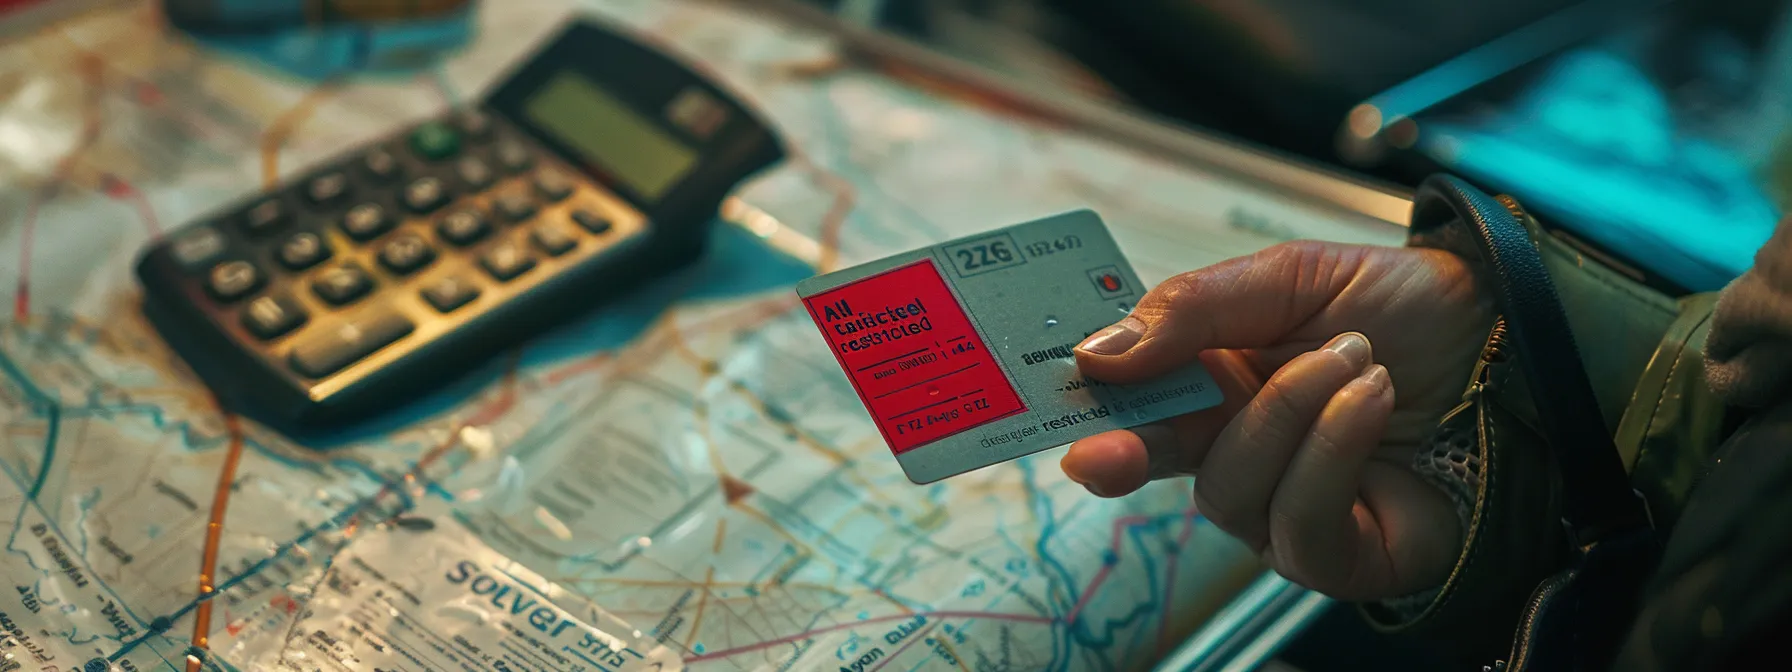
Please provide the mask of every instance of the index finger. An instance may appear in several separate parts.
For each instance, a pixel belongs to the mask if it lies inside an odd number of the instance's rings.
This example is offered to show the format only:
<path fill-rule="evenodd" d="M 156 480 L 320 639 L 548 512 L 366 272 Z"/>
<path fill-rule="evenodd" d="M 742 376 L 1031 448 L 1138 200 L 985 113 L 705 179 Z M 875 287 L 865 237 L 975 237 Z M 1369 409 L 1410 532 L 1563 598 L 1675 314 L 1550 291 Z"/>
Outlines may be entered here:
<path fill-rule="evenodd" d="M 1153 480 L 1193 475 L 1215 439 L 1231 419 L 1262 388 L 1263 382 L 1244 353 L 1233 351 L 1208 351 L 1199 357 L 1213 375 L 1224 399 L 1220 406 L 1137 427 L 1101 433 L 1074 442 L 1061 460 L 1060 466 L 1070 479 L 1081 484 L 1098 496 L 1117 497 L 1132 493 Z"/>
<path fill-rule="evenodd" d="M 1127 318 L 1085 339 L 1075 350 L 1079 367 L 1088 375 L 1104 382 L 1127 384 L 1150 379 L 1194 361 L 1201 351 L 1266 347 L 1318 314 L 1340 293 L 1359 269 L 1367 247 L 1300 241 L 1273 246 L 1255 254 L 1229 260 L 1170 278 L 1143 296 Z"/>

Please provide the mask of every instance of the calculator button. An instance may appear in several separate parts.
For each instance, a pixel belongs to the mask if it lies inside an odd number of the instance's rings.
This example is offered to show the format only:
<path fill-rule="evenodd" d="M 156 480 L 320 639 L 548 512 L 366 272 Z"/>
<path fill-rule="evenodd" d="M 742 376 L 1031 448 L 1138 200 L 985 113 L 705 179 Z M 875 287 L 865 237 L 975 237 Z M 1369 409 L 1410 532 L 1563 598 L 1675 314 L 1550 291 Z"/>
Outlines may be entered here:
<path fill-rule="evenodd" d="M 243 214 L 242 227 L 251 234 L 259 234 L 266 233 L 281 226 L 289 220 L 289 213 L 286 207 L 280 200 L 271 198 L 260 202 Z"/>
<path fill-rule="evenodd" d="M 471 138 L 483 138 L 490 134 L 492 126 L 491 118 L 484 113 L 476 110 L 467 110 L 457 115 L 456 124 L 461 132 Z"/>
<path fill-rule="evenodd" d="M 446 204 L 449 199 L 447 188 L 439 179 L 432 177 L 424 177 L 411 182 L 405 186 L 402 197 L 406 207 L 413 211 L 421 214 L 431 212 Z"/>
<path fill-rule="evenodd" d="M 505 220 L 513 223 L 528 219 L 536 213 L 536 205 L 532 197 L 526 193 L 513 191 L 502 194 L 495 199 L 494 204 L 496 212 Z"/>
<path fill-rule="evenodd" d="M 475 190 L 480 190 L 485 188 L 493 182 L 494 174 L 489 165 L 483 160 L 477 157 L 463 157 L 456 165 L 456 175 L 462 183 Z"/>
<path fill-rule="evenodd" d="M 494 154 L 501 169 L 509 173 L 517 173 L 529 167 L 533 162 L 533 153 L 525 146 L 514 139 L 507 139 L 497 143 Z"/>
<path fill-rule="evenodd" d="M 255 299 L 244 308 L 241 319 L 243 326 L 256 337 L 265 340 L 271 340 L 292 331 L 305 322 L 307 317 L 303 310 L 288 297 L 281 295 L 267 295 Z"/>
<path fill-rule="evenodd" d="M 467 304 L 478 296 L 480 290 L 471 283 L 463 281 L 453 276 L 446 276 L 432 282 L 419 291 L 424 300 L 441 313 L 447 313 Z"/>
<path fill-rule="evenodd" d="M 411 233 L 406 233 L 397 236 L 386 242 L 379 254 L 379 260 L 383 266 L 395 273 L 402 274 L 409 273 L 427 265 L 435 259 L 435 252 L 422 237 Z"/>
<path fill-rule="evenodd" d="M 594 234 L 604 234 L 611 230 L 613 226 L 609 219 L 586 210 L 580 209 L 574 209 L 569 217 L 581 227 Z"/>
<path fill-rule="evenodd" d="M 534 182 L 535 190 L 545 199 L 549 202 L 558 202 L 571 194 L 574 188 L 571 179 L 560 171 L 550 169 L 541 171 L 536 176 Z"/>
<path fill-rule="evenodd" d="M 351 264 L 346 264 L 321 271 L 312 282 L 314 292 L 322 299 L 334 305 L 345 305 L 368 294 L 373 285 L 372 279 L 358 266 Z"/>
<path fill-rule="evenodd" d="M 381 205 L 374 203 L 363 203 L 349 210 L 342 218 L 341 227 L 349 236 L 359 241 L 366 241 L 377 237 L 392 227 L 394 223 Z"/>
<path fill-rule="evenodd" d="M 314 178 L 307 182 L 305 189 L 306 198 L 315 204 L 324 204 L 339 200 L 347 195 L 349 185 L 347 176 L 343 173 L 338 171 L 333 171 Z"/>
<path fill-rule="evenodd" d="M 443 122 L 433 121 L 420 126 L 411 134 L 410 143 L 413 151 L 426 160 L 441 160 L 453 155 L 459 150 L 459 140 L 454 130 Z"/>
<path fill-rule="evenodd" d="M 475 210 L 457 210 L 450 213 L 438 222 L 437 229 L 440 236 L 448 242 L 457 246 L 465 246 L 483 239 L 491 230 L 490 224 Z"/>
<path fill-rule="evenodd" d="M 331 250 L 318 234 L 308 232 L 300 232 L 283 241 L 276 254 L 281 264 L 291 270 L 304 270 L 331 257 Z"/>
<path fill-rule="evenodd" d="M 381 148 L 376 148 L 366 153 L 362 159 L 362 166 L 369 175 L 380 180 L 386 180 L 395 177 L 400 171 L 400 166 L 397 157 L 388 150 Z"/>
<path fill-rule="evenodd" d="M 214 297 L 222 301 L 230 301 L 246 295 L 257 289 L 265 279 L 259 269 L 247 261 L 235 260 L 221 263 L 213 267 L 208 277 L 208 288 Z"/>
<path fill-rule="evenodd" d="M 535 261 L 523 247 L 511 241 L 505 241 L 494 246 L 481 257 L 480 263 L 496 280 L 505 281 L 515 278 L 534 267 Z"/>
<path fill-rule="evenodd" d="M 227 244 L 224 235 L 211 226 L 201 226 L 183 234 L 171 244 L 170 251 L 177 264 L 188 270 L 196 270 L 217 259 L 225 250 Z"/>
<path fill-rule="evenodd" d="M 577 240 L 561 225 L 549 223 L 545 223 L 531 233 L 531 240 L 538 249 L 551 256 L 560 256 L 577 246 Z"/>
<path fill-rule="evenodd" d="M 295 372 L 311 378 L 322 378 L 338 371 L 411 333 L 415 325 L 399 315 L 390 313 L 343 322 L 329 329 L 316 331 L 294 345 L 289 355 L 289 364 Z"/>

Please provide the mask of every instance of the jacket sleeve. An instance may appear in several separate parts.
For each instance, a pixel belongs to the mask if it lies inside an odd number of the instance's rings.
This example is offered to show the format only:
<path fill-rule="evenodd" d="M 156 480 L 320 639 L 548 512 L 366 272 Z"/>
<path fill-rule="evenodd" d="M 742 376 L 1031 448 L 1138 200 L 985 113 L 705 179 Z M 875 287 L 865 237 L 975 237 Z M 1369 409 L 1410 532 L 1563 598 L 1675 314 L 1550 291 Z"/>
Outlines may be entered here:
<path fill-rule="evenodd" d="M 1792 219 L 1781 221 L 1775 233 L 1757 253 L 1753 267 L 1725 288 L 1717 304 L 1710 338 L 1705 346 L 1709 383 L 1713 390 L 1733 406 L 1749 409 L 1760 409 L 1792 397 Z"/>
<path fill-rule="evenodd" d="M 1677 528 L 1669 535 L 1657 572 L 1644 592 L 1644 604 L 1613 669 L 1640 672 L 1686 669 L 1753 669 L 1783 648 L 1792 598 L 1792 539 L 1784 524 L 1792 510 L 1792 386 L 1792 221 L 1785 221 L 1756 256 L 1753 268 L 1728 286 L 1717 301 L 1704 351 L 1709 388 L 1730 406 L 1738 409 L 1738 429 L 1727 436 L 1712 466 L 1686 504 Z"/>
<path fill-rule="evenodd" d="M 1567 543 L 1560 517 L 1557 475 L 1538 431 L 1534 407 L 1515 362 L 1526 355 L 1505 344 L 1497 326 L 1469 379 L 1461 405 L 1446 416 L 1413 466 L 1457 500 L 1466 521 L 1463 548 L 1443 587 L 1401 600 L 1360 605 L 1364 616 L 1381 631 L 1409 633 L 1434 640 L 1469 659 L 1486 662 L 1503 655 L 1511 643 L 1525 600 L 1540 581 L 1560 569 Z M 1702 349 L 1715 296 L 1701 295 L 1676 299 L 1651 289 L 1549 233 L 1528 216 L 1523 218 L 1563 305 L 1607 427 L 1614 431 L 1625 464 L 1659 524 L 1671 524 L 1724 423 L 1724 407 L 1704 386 Z M 1451 239 L 1450 227 L 1410 238 L 1409 245 L 1446 249 L 1466 258 L 1484 275 L 1492 271 L 1479 264 L 1479 252 L 1468 242 Z"/>

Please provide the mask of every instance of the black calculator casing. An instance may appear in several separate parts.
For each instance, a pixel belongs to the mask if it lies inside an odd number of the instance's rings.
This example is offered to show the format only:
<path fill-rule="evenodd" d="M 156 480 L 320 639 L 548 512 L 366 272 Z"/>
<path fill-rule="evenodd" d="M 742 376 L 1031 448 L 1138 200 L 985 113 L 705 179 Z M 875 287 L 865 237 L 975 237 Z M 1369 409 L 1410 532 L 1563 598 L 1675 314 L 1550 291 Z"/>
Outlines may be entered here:
<path fill-rule="evenodd" d="M 753 111 L 673 57 L 592 21 L 575 21 L 476 104 L 331 158 L 278 184 L 197 219 L 144 251 L 135 269 L 145 289 L 144 314 L 228 407 L 295 434 L 361 420 L 426 395 L 530 337 L 695 261 L 703 254 L 723 201 L 742 181 L 784 159 L 781 143 Z M 520 114 L 524 100 L 548 78 L 570 69 L 603 86 L 637 113 L 698 151 L 698 163 L 656 199 L 645 199 Z M 400 237 L 424 239 L 434 255 L 421 269 L 396 273 L 384 260 Z M 484 214 L 491 232 L 464 247 L 448 241 L 448 215 L 468 210 Z M 301 325 L 272 337 L 249 315 L 252 301 L 258 309 L 281 304 L 305 314 Z M 313 234 L 331 249 L 330 259 L 298 271 L 283 262 L 300 234 Z M 390 228 L 367 240 L 349 234 L 351 211 L 364 215 L 372 201 L 392 219 Z M 459 149 L 445 158 L 424 153 L 416 139 L 423 127 L 451 130 Z M 254 290 L 226 301 L 218 288 L 247 275 L 219 265 L 246 261 L 261 272 Z M 344 263 L 352 263 L 373 282 L 371 291 L 338 305 L 325 297 L 341 298 Z M 527 192 L 537 205 L 534 216 L 512 223 L 500 212 L 499 197 Z M 668 111 L 675 101 L 700 97 L 710 113 L 701 127 L 684 125 Z M 424 290 L 475 285 L 479 296 L 444 312 Z M 446 187 L 449 201 L 426 212 L 407 207 L 429 191 L 416 186 L 427 177 Z M 507 280 L 499 279 L 493 259 L 516 261 L 506 244 L 526 250 L 533 265 Z M 287 209 L 284 223 L 252 231 L 249 223 L 271 197 Z M 490 186 L 474 189 L 461 170 L 468 156 L 481 158 L 494 174 Z M 386 340 L 405 321 L 404 333 L 326 373 L 346 350 L 335 345 Z M 337 174 L 347 175 L 348 198 L 312 200 Z M 573 237 L 575 249 L 555 257 L 544 243 L 548 230 Z M 497 157 L 514 158 L 517 144 L 529 149 L 528 167 L 509 172 Z M 375 154 L 396 158 L 397 179 L 373 173 Z M 222 247 L 209 257 L 193 253 Z"/>

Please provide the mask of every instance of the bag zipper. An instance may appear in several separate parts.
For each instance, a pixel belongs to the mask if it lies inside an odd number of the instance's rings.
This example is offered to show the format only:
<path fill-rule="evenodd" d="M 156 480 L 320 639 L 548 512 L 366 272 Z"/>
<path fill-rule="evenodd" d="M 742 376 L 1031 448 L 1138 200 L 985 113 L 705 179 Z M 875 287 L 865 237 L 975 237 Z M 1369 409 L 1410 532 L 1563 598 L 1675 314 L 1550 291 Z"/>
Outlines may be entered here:
<path fill-rule="evenodd" d="M 1521 669 L 1529 655 L 1537 619 L 1546 604 L 1562 590 L 1572 579 L 1571 572 L 1562 572 L 1549 577 L 1534 592 L 1521 614 L 1518 633 L 1509 661 L 1497 661 L 1489 670 L 1503 670 Z"/>

